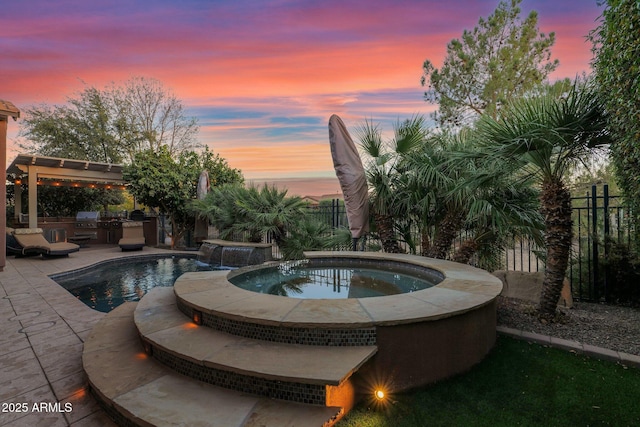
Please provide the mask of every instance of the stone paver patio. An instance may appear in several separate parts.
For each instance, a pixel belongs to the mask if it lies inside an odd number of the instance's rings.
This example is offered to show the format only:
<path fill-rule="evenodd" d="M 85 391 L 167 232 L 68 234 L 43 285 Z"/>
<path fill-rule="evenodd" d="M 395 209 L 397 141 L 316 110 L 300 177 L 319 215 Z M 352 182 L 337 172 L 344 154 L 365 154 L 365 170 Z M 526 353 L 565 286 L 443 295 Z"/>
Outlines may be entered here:
<path fill-rule="evenodd" d="M 81 361 L 83 342 L 93 327 L 105 314 L 89 308 L 48 277 L 48 275 L 76 269 L 109 259 L 170 252 L 166 250 L 147 247 L 141 252 L 123 252 L 116 246 L 101 246 L 95 245 L 63 258 L 43 259 L 39 257 L 21 258 L 7 257 L 7 264 L 0 277 L 0 426 L 111 426 L 115 425 L 101 409 L 89 392 Z"/>

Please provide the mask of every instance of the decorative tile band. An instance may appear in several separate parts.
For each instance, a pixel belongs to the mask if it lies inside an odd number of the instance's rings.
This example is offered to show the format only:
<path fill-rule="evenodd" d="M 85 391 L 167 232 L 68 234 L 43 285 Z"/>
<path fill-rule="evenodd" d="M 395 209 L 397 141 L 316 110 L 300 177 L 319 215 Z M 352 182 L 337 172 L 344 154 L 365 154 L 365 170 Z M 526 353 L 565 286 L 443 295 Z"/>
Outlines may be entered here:
<path fill-rule="evenodd" d="M 326 387 L 322 385 L 309 384 L 272 380 L 240 374 L 205 366 L 188 360 L 182 359 L 153 345 L 151 353 L 154 358 L 168 367 L 179 373 L 200 381 L 236 391 L 277 399 L 308 404 L 326 406 Z"/>
<path fill-rule="evenodd" d="M 273 342 L 322 346 L 369 346 L 376 345 L 376 328 L 333 329 L 327 328 L 305 327 L 289 327 L 257 324 L 229 319 L 203 312 L 201 320 L 202 325 L 227 333 L 248 338 Z M 191 319 L 193 315 L 193 308 L 177 297 L 177 307 Z"/>

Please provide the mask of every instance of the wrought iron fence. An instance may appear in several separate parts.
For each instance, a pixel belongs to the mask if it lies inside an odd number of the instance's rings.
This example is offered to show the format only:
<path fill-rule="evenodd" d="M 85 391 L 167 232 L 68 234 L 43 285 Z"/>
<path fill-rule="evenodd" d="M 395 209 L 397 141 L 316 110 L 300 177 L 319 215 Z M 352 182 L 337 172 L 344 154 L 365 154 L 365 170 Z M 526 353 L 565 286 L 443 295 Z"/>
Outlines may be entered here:
<path fill-rule="evenodd" d="M 632 248 L 633 224 L 629 209 L 623 205 L 620 197 L 609 195 L 608 185 L 604 184 L 600 193 L 596 185 L 592 186 L 590 194 L 572 199 L 574 227 L 574 240 L 572 248 L 572 260 L 569 275 L 574 295 L 582 300 L 595 301 L 609 301 L 612 281 L 615 275 L 610 268 L 610 257 L 612 248 L 616 245 Z"/>
<path fill-rule="evenodd" d="M 614 246 L 631 248 L 634 232 L 629 209 L 623 205 L 621 196 L 610 195 L 608 185 L 604 184 L 600 188 L 594 185 L 585 195 L 572 198 L 573 241 L 571 249 L 570 268 L 567 274 L 571 285 L 574 298 L 585 301 L 610 301 L 610 293 L 616 273 L 611 270 L 611 251 Z M 544 271 L 544 250 L 527 241 L 517 241 L 505 248 L 505 266 L 507 270 L 520 271 Z"/>
<path fill-rule="evenodd" d="M 328 224 L 333 228 L 348 227 L 348 222 L 346 214 L 346 209 L 342 200 L 337 199 L 333 199 L 328 203 L 309 206 L 307 213 L 313 218 L 320 222 Z"/>
<path fill-rule="evenodd" d="M 574 239 L 571 251 L 571 267 L 568 274 L 575 298 L 586 301 L 608 300 L 609 283 L 612 277 L 606 261 L 612 244 L 619 243 L 629 245 L 634 234 L 628 209 L 622 204 L 620 196 L 610 195 L 606 184 L 599 189 L 593 185 L 591 192 L 579 197 L 572 198 L 574 233 Z M 501 263 L 504 269 L 513 271 L 536 272 L 544 270 L 544 249 L 536 246 L 533 242 L 526 239 L 514 239 L 511 243 L 505 246 Z M 323 204 L 308 207 L 308 214 L 313 218 L 329 225 L 334 229 L 349 226 L 343 201 L 335 199 Z M 281 253 L 271 236 L 264 236 L 264 242 L 273 243 L 274 249 L 273 256 L 279 258 Z M 377 248 L 377 242 L 369 236 L 368 248 Z M 410 252 L 410 246 L 405 242 L 400 242 L 402 249 L 406 252 Z M 461 235 L 457 243 L 462 244 L 466 236 Z M 420 241 L 416 232 L 414 238 L 416 242 Z M 418 245 L 416 252 L 421 251 Z M 243 236 L 235 236 L 241 240 Z"/>
<path fill-rule="evenodd" d="M 571 252 L 570 268 L 568 275 L 575 298 L 585 301 L 609 301 L 615 273 L 610 268 L 611 249 L 615 244 L 629 248 L 633 247 L 632 240 L 635 233 L 629 209 L 622 203 L 622 198 L 617 195 L 609 195 L 609 186 L 605 184 L 600 186 L 592 186 L 591 190 L 583 196 L 572 198 L 572 217 L 574 229 L 574 236 Z M 514 239 L 511 244 L 505 246 L 503 254 L 503 268 L 514 271 L 535 272 L 544 271 L 544 248 L 539 247 L 533 242 L 526 239 Z M 334 224 L 346 225 L 346 216 L 343 205 L 338 205 L 336 201 L 332 208 L 325 208 L 323 215 L 341 215 L 340 219 L 334 219 Z M 404 244 L 403 250 L 409 252 L 408 245 Z M 466 236 L 460 236 L 460 243 Z"/>

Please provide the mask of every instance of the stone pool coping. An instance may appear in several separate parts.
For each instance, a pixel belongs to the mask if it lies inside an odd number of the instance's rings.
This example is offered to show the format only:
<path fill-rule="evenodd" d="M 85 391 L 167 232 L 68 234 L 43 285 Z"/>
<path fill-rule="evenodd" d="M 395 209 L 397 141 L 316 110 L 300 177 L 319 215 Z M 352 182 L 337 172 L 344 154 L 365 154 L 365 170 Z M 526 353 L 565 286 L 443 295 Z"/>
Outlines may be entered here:
<path fill-rule="evenodd" d="M 379 297 L 344 299 L 297 299 L 257 293 L 238 288 L 227 280 L 228 271 L 186 273 L 175 282 L 174 289 L 178 300 L 194 309 L 228 319 L 240 321 L 249 321 L 256 324 L 291 327 L 362 328 L 381 326 L 388 326 L 443 319 L 475 310 L 493 302 L 502 290 L 502 281 L 485 271 L 468 265 L 413 255 L 384 253 L 323 251 L 319 252 L 306 252 L 305 256 L 310 259 L 330 258 L 341 259 L 346 258 L 401 263 L 437 270 L 446 277 L 438 284 L 430 288 L 410 293 Z"/>

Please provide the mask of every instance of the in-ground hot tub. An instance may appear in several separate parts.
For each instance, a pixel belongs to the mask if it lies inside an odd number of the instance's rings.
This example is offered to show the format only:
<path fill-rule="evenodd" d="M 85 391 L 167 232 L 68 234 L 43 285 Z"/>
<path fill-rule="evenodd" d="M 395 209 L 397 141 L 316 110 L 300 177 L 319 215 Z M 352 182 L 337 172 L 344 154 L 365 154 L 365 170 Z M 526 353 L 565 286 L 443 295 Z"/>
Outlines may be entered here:
<path fill-rule="evenodd" d="M 466 265 L 412 255 L 358 252 L 311 252 L 305 254 L 311 266 L 329 269 L 333 266 L 374 266 L 379 270 L 400 270 L 414 276 L 441 277 L 440 281 L 424 289 L 390 295 L 334 299 L 301 299 L 247 291 L 232 284 L 233 278 L 246 274 L 259 275 L 261 269 L 272 268 L 272 263 L 247 267 L 228 272 L 186 273 L 174 284 L 178 306 L 185 314 L 201 316 L 202 323 L 235 334 L 271 341 L 326 346 L 376 345 L 377 353 L 352 376 L 355 390 L 365 393 L 382 386 L 389 391 L 399 391 L 431 383 L 465 371 L 484 358 L 493 346 L 496 338 L 496 299 L 502 289 L 501 281 L 485 271 Z"/>
<path fill-rule="evenodd" d="M 436 270 L 420 266 L 412 266 L 399 262 L 387 261 L 382 269 L 376 260 L 359 259 L 355 260 L 348 258 L 340 259 L 312 258 L 302 260 L 277 263 L 250 269 L 246 268 L 235 274 L 227 276 L 231 283 L 243 289 L 259 293 L 306 299 L 333 299 L 378 297 L 420 291 L 435 285 L 443 280 L 444 276 Z"/>

